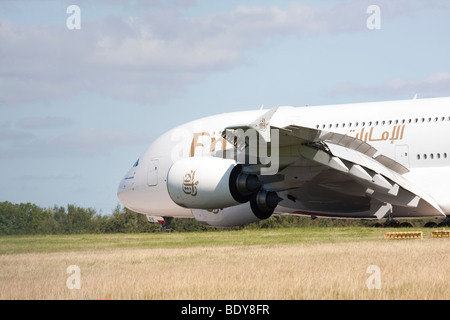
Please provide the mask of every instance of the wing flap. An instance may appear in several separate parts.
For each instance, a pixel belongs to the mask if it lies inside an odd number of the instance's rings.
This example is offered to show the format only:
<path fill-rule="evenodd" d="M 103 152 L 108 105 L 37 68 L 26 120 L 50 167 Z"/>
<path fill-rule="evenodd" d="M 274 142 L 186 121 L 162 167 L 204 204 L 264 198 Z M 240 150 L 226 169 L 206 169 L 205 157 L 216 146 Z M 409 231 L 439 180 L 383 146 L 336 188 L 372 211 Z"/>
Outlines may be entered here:
<path fill-rule="evenodd" d="M 342 146 L 327 142 L 326 145 L 331 154 L 327 157 L 340 159 L 349 169 L 347 174 L 358 183 L 367 187 L 367 195 L 382 202 L 389 203 L 398 206 L 414 208 L 419 208 L 419 200 L 423 199 L 428 205 L 426 209 L 444 215 L 443 211 L 433 198 L 418 188 L 398 173 L 380 163 L 375 159 L 368 156 L 353 149 L 349 149 Z M 308 150 L 308 152 L 302 152 L 302 155 L 308 155 L 316 153 L 325 153 L 325 151 L 317 149 L 316 151 L 312 150 Z M 316 161 L 321 158 L 316 155 L 312 157 L 308 156 L 310 160 Z M 326 161 L 319 162 L 332 168 Z M 327 158 L 322 154 L 322 159 Z M 302 148 L 313 148 L 304 146 Z"/>
<path fill-rule="evenodd" d="M 292 125 L 280 129 L 288 129 L 290 133 L 304 142 L 310 143 L 317 142 L 328 142 L 348 148 L 362 153 L 367 155 L 371 157 L 377 153 L 377 149 L 376 149 L 369 144 L 359 139 L 350 136 L 337 133 Z"/>

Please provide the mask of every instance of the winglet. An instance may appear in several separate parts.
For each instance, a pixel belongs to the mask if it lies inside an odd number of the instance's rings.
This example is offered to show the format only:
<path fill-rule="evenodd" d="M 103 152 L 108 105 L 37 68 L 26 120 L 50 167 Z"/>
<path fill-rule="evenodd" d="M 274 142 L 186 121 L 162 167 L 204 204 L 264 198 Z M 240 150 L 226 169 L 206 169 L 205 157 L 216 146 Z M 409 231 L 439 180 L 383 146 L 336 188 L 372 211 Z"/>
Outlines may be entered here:
<path fill-rule="evenodd" d="M 266 142 L 270 142 L 270 120 L 277 111 L 278 107 L 274 107 L 249 124 L 246 124 L 226 127 L 222 134 L 223 138 L 233 144 L 233 142 L 235 135 L 227 131 L 233 130 L 242 129 L 246 130 L 251 129 L 256 130 L 259 134 Z"/>
<path fill-rule="evenodd" d="M 265 113 L 257 119 L 254 122 L 250 123 L 250 128 L 251 127 L 257 130 L 257 131 L 260 135 L 266 142 L 270 142 L 270 121 L 271 119 L 278 109 L 278 107 L 274 107 Z"/>

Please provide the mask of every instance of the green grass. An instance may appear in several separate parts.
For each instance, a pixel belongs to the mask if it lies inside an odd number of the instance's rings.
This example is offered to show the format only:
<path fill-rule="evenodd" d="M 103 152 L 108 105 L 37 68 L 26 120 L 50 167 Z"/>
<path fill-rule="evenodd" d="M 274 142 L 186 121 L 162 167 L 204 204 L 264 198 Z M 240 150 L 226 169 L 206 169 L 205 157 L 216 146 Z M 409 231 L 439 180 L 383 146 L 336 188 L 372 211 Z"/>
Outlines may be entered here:
<path fill-rule="evenodd" d="M 431 239 L 432 228 L 407 228 L 327 227 L 309 226 L 297 228 L 245 229 L 241 230 L 173 233 L 49 235 L 19 236 L 0 236 L 0 299 L 96 299 L 100 298 L 123 299 L 291 299 L 441 299 L 449 296 L 449 283 L 445 271 L 450 264 L 448 252 L 449 239 Z M 82 289 L 75 292 L 66 287 L 67 267 L 74 264 L 82 268 Z M 369 276 L 366 271 L 369 265 L 378 265 L 382 271 L 382 289 L 376 292 L 367 289 L 366 281 Z M 424 240 L 384 240 L 384 233 L 393 231 L 423 231 Z"/>
<path fill-rule="evenodd" d="M 207 247 L 220 246 L 234 246 L 267 245 L 298 243 L 329 243 L 383 240 L 384 232 L 405 230 L 412 231 L 411 229 L 384 229 L 360 227 L 307 227 L 301 228 L 252 229 L 215 232 L 167 233 L 123 234 L 96 234 L 60 235 L 0 236 L 0 254 L 35 253 L 39 252 L 44 253 L 58 252 L 110 250 L 124 248 L 185 248 L 199 246 Z M 413 228 L 414 231 L 424 231 L 424 238 L 430 237 L 431 233 L 430 229 Z"/>

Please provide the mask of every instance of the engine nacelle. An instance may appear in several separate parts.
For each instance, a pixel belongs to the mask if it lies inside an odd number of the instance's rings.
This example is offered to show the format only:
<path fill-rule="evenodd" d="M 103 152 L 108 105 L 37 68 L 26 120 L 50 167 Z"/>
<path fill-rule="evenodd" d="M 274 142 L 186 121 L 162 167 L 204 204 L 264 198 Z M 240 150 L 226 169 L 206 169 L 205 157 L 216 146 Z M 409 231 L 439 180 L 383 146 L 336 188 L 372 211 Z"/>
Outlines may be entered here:
<path fill-rule="evenodd" d="M 266 190 L 262 189 L 254 195 L 250 201 L 250 206 L 255 216 L 261 220 L 269 218 L 273 214 L 274 210 L 280 201 L 284 200 L 278 196 L 275 192 L 270 192 Z"/>
<path fill-rule="evenodd" d="M 240 204 L 235 206 L 222 209 L 207 210 L 197 209 L 193 209 L 191 210 L 195 219 L 199 222 L 205 225 L 215 227 L 223 227 L 223 228 L 246 225 L 255 222 L 262 220 L 256 216 L 253 212 L 250 206 L 250 202 L 246 202 L 248 203 Z"/>
<path fill-rule="evenodd" d="M 180 160 L 174 163 L 168 172 L 167 181 L 167 186 L 170 197 L 177 204 L 185 208 L 200 209 L 213 209 L 231 207 L 249 201 L 258 191 L 262 186 L 257 176 L 247 174 L 242 172 L 242 165 L 238 164 L 235 160 L 210 157 L 192 157 Z"/>
<path fill-rule="evenodd" d="M 221 209 L 214 209 L 210 210 L 196 209 L 191 210 L 195 219 L 205 225 L 216 227 L 228 227 L 241 226 L 269 218 L 273 213 L 275 208 L 282 199 L 274 192 L 270 192 L 262 189 L 252 196 L 251 200 L 245 203 L 234 206 Z"/>

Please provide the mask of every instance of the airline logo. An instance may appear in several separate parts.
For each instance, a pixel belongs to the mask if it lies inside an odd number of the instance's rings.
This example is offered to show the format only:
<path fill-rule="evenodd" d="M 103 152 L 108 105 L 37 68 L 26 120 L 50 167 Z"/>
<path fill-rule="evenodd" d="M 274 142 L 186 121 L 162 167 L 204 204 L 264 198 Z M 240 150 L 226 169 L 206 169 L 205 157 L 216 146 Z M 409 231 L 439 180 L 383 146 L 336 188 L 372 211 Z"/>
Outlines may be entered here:
<path fill-rule="evenodd" d="M 195 151 L 197 147 L 204 148 L 209 147 L 209 151 L 212 153 L 218 150 L 226 150 L 227 144 L 226 140 L 221 137 L 217 138 L 215 137 L 211 137 L 210 133 L 206 132 L 198 132 L 194 133 L 193 138 L 191 144 L 190 152 L 189 156 L 192 157 L 195 155 Z"/>
<path fill-rule="evenodd" d="M 403 140 L 404 135 L 405 125 L 393 126 L 392 132 L 384 131 L 379 135 L 374 134 L 374 127 L 370 127 L 370 130 L 366 131 L 363 127 L 360 132 L 356 133 L 356 138 L 361 140 L 365 142 L 388 141 L 390 141 L 392 145 L 396 140 Z M 349 132 L 354 133 L 357 131 L 353 129 Z"/>
<path fill-rule="evenodd" d="M 191 170 L 190 173 L 186 173 L 184 176 L 183 183 L 183 192 L 194 197 L 197 195 L 197 189 L 198 181 L 195 180 L 195 176 L 196 170 Z"/>
<path fill-rule="evenodd" d="M 262 118 L 259 123 L 259 129 L 263 132 L 265 132 L 268 126 L 268 123 L 265 118 Z"/>

